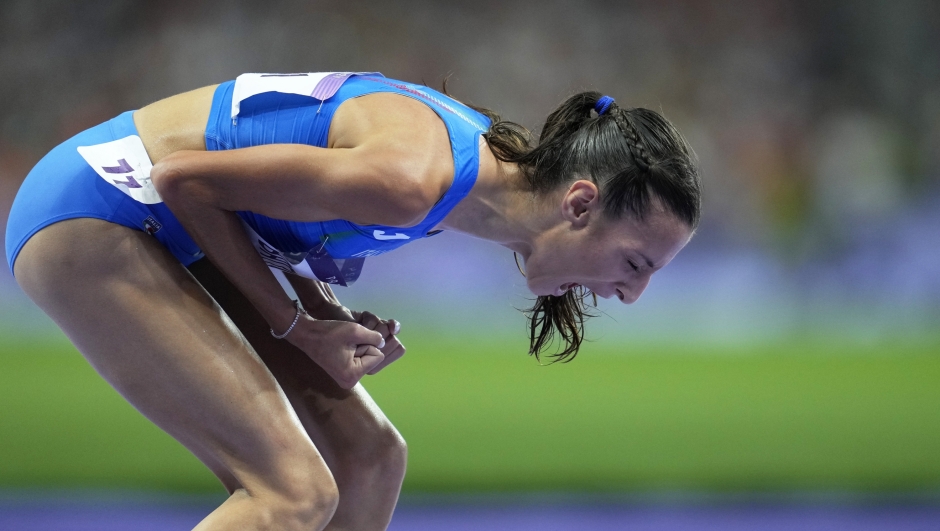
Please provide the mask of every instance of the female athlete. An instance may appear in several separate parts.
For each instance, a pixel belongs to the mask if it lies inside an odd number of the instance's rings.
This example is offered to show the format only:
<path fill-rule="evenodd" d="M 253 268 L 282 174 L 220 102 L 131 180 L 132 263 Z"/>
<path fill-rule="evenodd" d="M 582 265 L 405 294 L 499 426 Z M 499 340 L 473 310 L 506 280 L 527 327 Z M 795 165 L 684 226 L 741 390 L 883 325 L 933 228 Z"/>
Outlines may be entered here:
<path fill-rule="evenodd" d="M 236 80 L 167 98 L 89 129 L 53 149 L 28 175 L 12 207 L 6 238 L 8 262 L 22 288 L 58 324 L 97 371 L 138 410 L 189 449 L 217 475 L 231 496 L 195 528 L 200 530 L 299 529 L 366 530 L 387 528 L 405 472 L 407 446 L 358 381 L 403 356 L 398 322 L 345 309 L 328 286 L 354 282 L 366 258 L 446 229 L 497 242 L 523 257 L 529 290 L 539 297 L 531 313 L 532 352 L 538 356 L 560 333 L 563 359 L 575 355 L 580 342 L 584 295 L 594 294 L 631 303 L 639 297 L 654 272 L 667 264 L 690 239 L 700 216 L 700 184 L 689 148 L 675 129 L 654 111 L 620 108 L 611 98 L 592 91 L 573 95 L 548 117 L 536 146 L 530 145 L 526 130 L 486 110 L 470 108 L 434 90 L 372 74 L 332 73 L 279 75 L 245 74 Z M 287 296 L 269 268 L 284 270 L 301 302 Z"/>

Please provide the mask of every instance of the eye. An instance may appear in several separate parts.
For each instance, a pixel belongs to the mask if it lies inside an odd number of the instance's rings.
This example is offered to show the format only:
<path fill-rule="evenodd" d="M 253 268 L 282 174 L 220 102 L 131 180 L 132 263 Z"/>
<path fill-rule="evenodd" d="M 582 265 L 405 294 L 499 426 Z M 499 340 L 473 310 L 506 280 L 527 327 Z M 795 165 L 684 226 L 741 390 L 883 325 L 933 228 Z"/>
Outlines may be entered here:
<path fill-rule="evenodd" d="M 637 265 L 632 261 L 629 261 L 628 259 L 628 263 L 633 270 L 633 271 L 638 272 L 639 269 Z"/>

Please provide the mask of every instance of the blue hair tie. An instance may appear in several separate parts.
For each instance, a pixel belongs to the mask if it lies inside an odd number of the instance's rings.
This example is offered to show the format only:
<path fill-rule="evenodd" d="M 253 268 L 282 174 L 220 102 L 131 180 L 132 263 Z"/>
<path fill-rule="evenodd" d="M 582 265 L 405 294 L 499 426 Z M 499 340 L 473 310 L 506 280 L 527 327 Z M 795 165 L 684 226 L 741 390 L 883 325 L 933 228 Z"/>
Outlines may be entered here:
<path fill-rule="evenodd" d="M 603 95 L 597 102 L 594 107 L 594 111 L 595 110 L 599 116 L 604 114 L 614 102 L 615 100 L 609 96 Z"/>

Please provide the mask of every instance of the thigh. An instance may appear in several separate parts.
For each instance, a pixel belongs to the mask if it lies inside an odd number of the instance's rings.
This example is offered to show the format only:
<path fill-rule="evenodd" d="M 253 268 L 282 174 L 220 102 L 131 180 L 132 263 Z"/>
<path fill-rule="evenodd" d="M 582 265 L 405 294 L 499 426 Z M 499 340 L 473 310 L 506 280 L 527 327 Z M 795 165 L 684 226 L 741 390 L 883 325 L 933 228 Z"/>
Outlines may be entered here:
<path fill-rule="evenodd" d="M 15 265 L 16 278 L 30 297 L 55 320 L 97 371 L 143 414 L 190 449 L 219 474 L 230 490 L 238 484 L 258 492 L 291 488 L 292 474 L 312 468 L 304 465 L 322 460 L 274 377 L 227 316 L 185 268 L 161 245 L 147 234 L 101 220 L 76 218 L 46 227 L 26 243 Z M 309 474 L 297 482 L 309 482 Z"/>
<path fill-rule="evenodd" d="M 371 447 L 370 441 L 400 441 L 400 435 L 360 383 L 350 390 L 342 388 L 324 371 L 303 352 L 286 341 L 274 339 L 271 335 L 267 323 L 245 297 L 206 258 L 189 266 L 190 271 L 218 302 L 249 341 L 276 378 L 287 395 L 306 430 L 334 473 L 342 475 L 345 466 L 354 466 L 360 456 L 356 455 L 357 450 Z M 343 487 L 342 477 L 337 477 L 341 490 Z"/>

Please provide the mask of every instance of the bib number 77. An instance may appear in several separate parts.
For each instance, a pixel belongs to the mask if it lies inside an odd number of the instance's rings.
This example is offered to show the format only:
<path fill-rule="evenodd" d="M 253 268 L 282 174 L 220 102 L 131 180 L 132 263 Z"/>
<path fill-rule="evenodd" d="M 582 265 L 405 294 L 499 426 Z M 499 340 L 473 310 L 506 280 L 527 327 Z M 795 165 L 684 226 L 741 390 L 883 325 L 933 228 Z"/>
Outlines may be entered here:
<path fill-rule="evenodd" d="M 161 203 L 162 199 L 154 187 L 150 178 L 152 164 L 139 136 L 132 135 L 110 142 L 89 146 L 79 146 L 77 151 L 102 179 L 140 203 L 151 204 Z"/>

